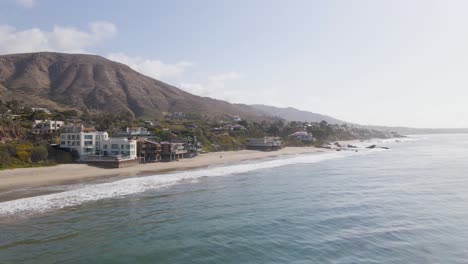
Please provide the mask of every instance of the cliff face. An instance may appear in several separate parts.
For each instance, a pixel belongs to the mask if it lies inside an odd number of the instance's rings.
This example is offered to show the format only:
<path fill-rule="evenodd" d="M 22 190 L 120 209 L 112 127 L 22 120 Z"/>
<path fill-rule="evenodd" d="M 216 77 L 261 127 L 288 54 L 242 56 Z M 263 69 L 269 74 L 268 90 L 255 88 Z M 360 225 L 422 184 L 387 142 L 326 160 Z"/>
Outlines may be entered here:
<path fill-rule="evenodd" d="M 41 52 L 35 53 L 6 55 L 0 56 L 0 99 L 18 99 L 30 104 L 62 109 L 73 108 L 83 108 L 94 109 L 112 112 L 130 112 L 136 116 L 151 115 L 159 115 L 163 112 L 197 112 L 211 114 L 233 114 L 247 116 L 257 116 L 259 111 L 251 107 L 244 105 L 231 104 L 227 102 L 193 95 L 163 82 L 150 78 L 135 71 L 123 64 L 111 61 L 99 56 L 91 55 Z"/>

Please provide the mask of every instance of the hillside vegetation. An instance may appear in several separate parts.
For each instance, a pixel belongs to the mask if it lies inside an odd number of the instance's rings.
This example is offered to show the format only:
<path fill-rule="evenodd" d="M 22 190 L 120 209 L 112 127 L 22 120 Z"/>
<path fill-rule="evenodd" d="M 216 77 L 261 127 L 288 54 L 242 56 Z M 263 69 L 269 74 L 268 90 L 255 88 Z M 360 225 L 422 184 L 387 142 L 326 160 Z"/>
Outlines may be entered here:
<path fill-rule="evenodd" d="M 0 102 L 0 108 L 7 112 L 0 119 L 0 168 L 11 168 L 52 165 L 59 163 L 70 163 L 76 158 L 76 154 L 59 150 L 51 145 L 59 143 L 59 132 L 41 135 L 31 134 L 31 128 L 33 120 L 39 120 L 50 119 L 55 120 L 78 119 L 88 127 L 94 127 L 100 131 L 108 131 L 111 136 L 128 127 L 146 127 L 156 141 L 174 141 L 195 138 L 203 144 L 203 151 L 227 151 L 244 149 L 246 139 L 256 137 L 272 136 L 281 138 L 285 146 L 302 146 L 321 145 L 329 141 L 376 138 L 385 138 L 398 136 L 397 134 L 343 125 L 330 124 L 325 121 L 316 123 L 302 122 L 287 122 L 282 119 L 258 120 L 240 120 L 234 121 L 232 116 L 228 115 L 220 116 L 213 116 L 197 113 L 188 113 L 175 118 L 171 116 L 149 120 L 135 117 L 129 113 L 115 113 L 95 111 L 63 111 L 53 110 L 50 114 L 40 111 L 33 111 L 27 107 L 22 107 L 23 103 L 16 101 Z M 311 133 L 316 138 L 316 142 L 304 142 L 288 136 L 297 131 L 305 131 Z"/>

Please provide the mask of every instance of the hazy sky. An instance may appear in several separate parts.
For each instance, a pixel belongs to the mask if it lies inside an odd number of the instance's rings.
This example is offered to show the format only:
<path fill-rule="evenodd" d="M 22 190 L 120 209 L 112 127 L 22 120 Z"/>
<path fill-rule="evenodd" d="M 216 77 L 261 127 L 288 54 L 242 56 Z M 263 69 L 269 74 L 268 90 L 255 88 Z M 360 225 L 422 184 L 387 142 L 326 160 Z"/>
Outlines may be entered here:
<path fill-rule="evenodd" d="M 397 125 L 420 127 L 468 127 L 468 1 L 393 0 L 381 1 L 376 0 L 362 1 L 345 0 L 337 1 L 271 1 L 238 0 L 232 1 L 173 0 L 161 1 L 86 1 L 6 0 L 0 2 L 0 54 L 36 51 L 51 51 L 95 53 L 124 63 L 145 74 L 162 80 L 193 93 L 241 103 L 260 103 L 278 106 L 291 106 L 362 124 Z"/>

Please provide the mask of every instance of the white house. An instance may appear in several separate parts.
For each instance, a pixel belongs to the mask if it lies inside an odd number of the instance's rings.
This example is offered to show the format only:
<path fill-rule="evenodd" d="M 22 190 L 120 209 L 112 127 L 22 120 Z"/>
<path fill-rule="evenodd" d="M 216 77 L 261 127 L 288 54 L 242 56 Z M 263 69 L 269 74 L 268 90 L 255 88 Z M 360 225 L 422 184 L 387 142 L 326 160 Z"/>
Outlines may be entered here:
<path fill-rule="evenodd" d="M 105 156 L 115 156 L 120 155 L 124 157 L 135 159 L 137 158 L 137 140 L 130 140 L 126 138 L 107 138 L 109 139 L 99 141 L 100 146 L 97 150 L 97 154 Z"/>
<path fill-rule="evenodd" d="M 36 120 L 33 122 L 32 129 L 32 133 L 37 134 L 49 134 L 55 131 L 58 131 L 62 126 L 63 128 L 64 123 L 63 121 L 51 120 Z"/>
<path fill-rule="evenodd" d="M 34 112 L 39 111 L 41 111 L 47 114 L 51 114 L 51 112 L 48 108 L 40 107 L 33 107 L 30 109 Z"/>
<path fill-rule="evenodd" d="M 114 136 L 146 136 L 150 135 L 150 134 L 146 128 L 142 127 L 127 127 L 125 130 L 117 132 Z"/>
<path fill-rule="evenodd" d="M 79 131 L 81 132 L 65 133 L 60 134 L 60 148 L 66 148 L 73 149 L 77 151 L 81 157 L 92 155 L 113 156 L 117 156 L 117 155 L 128 158 L 136 159 L 137 157 L 136 149 L 137 144 L 136 140 L 129 140 L 126 138 L 109 138 L 108 134 L 107 132 L 89 131 Z"/>
<path fill-rule="evenodd" d="M 89 131 L 83 130 L 78 132 L 62 133 L 60 135 L 60 148 L 68 148 L 76 150 L 79 153 L 80 157 L 88 155 L 95 155 L 97 149 L 100 149 L 100 141 L 108 139 L 108 132 Z"/>

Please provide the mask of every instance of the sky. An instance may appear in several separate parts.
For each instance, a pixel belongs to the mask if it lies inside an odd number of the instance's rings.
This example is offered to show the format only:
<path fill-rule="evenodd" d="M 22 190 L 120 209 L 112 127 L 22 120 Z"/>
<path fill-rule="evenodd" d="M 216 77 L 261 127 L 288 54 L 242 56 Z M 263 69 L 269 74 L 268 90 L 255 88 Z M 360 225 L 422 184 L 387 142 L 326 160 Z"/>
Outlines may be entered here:
<path fill-rule="evenodd" d="M 132 1 L 108 0 L 93 1 L 5 0 L 0 2 L 0 54 L 45 51 L 97 54 L 126 64 L 144 74 L 166 82 L 192 93 L 238 103 L 265 104 L 283 107 L 294 107 L 365 125 L 409 126 L 414 127 L 468 127 L 468 15 L 468 1 L 460 0 L 347 0 L 283 0 L 239 0 L 233 1 L 211 0 Z"/>

